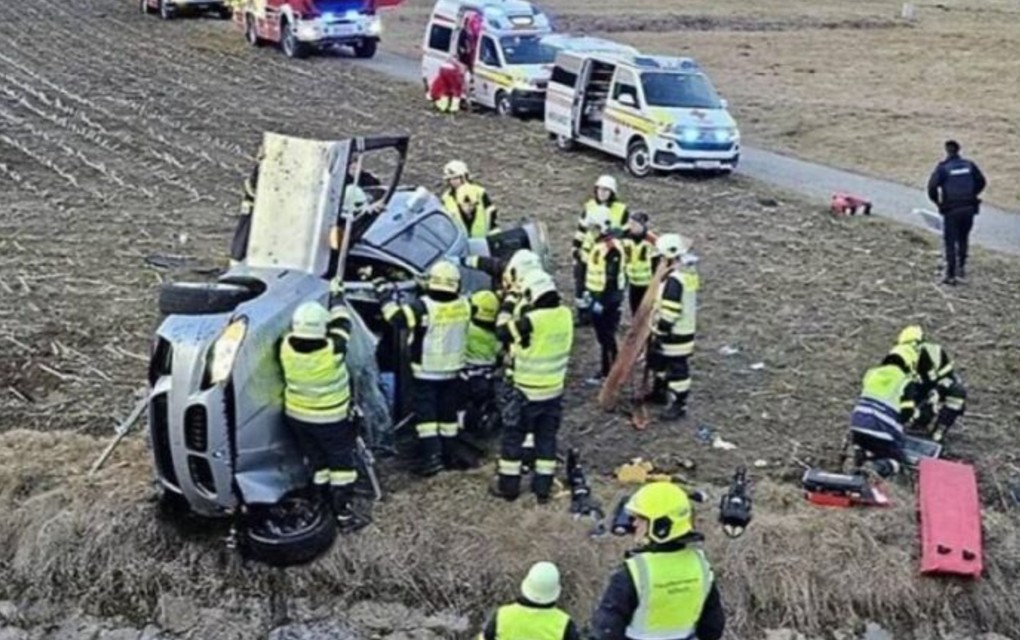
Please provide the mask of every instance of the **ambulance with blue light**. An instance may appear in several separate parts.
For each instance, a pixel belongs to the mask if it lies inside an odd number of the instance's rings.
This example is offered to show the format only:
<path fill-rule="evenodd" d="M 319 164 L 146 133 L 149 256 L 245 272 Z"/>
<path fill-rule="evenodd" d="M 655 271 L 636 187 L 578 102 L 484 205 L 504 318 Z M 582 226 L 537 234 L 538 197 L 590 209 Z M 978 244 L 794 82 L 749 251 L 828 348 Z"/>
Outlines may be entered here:
<path fill-rule="evenodd" d="M 438 0 L 431 13 L 424 37 L 421 73 L 427 91 L 443 63 L 456 58 L 470 70 L 469 96 L 473 104 L 494 110 L 504 116 L 540 113 L 544 105 L 545 89 L 557 50 L 543 43 L 543 37 L 553 32 L 547 15 L 534 5 L 522 0 Z"/>
<path fill-rule="evenodd" d="M 557 54 L 546 94 L 545 128 L 558 147 L 566 151 L 578 145 L 591 147 L 624 159 L 628 173 L 643 178 L 655 171 L 689 170 L 730 172 L 737 167 L 740 155 L 740 134 L 735 122 L 707 76 L 693 59 L 661 56 L 569 51 L 564 50 Z"/>

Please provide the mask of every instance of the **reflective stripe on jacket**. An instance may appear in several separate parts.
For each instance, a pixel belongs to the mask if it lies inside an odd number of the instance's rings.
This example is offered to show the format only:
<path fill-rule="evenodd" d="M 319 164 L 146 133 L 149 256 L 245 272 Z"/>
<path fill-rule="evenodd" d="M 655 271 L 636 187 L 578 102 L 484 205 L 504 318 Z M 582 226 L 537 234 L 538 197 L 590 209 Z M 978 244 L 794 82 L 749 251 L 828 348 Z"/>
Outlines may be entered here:
<path fill-rule="evenodd" d="M 515 339 L 512 349 L 513 360 L 512 369 L 513 384 L 531 401 L 540 401 L 560 397 L 563 393 L 573 338 L 573 318 L 569 309 L 561 305 L 554 308 L 531 309 L 523 315 L 531 327 L 524 345 L 521 340 Z M 516 332 L 511 324 L 511 333 Z"/>
<path fill-rule="evenodd" d="M 622 259 L 623 254 L 621 244 L 615 239 L 610 238 L 596 242 L 587 254 L 585 274 L 585 289 L 595 295 L 606 291 L 608 282 L 608 257 L 611 252 L 619 251 Z M 625 285 L 625 274 L 622 267 L 617 275 L 616 290 L 622 290 Z"/>
<path fill-rule="evenodd" d="M 460 297 L 447 302 L 440 302 L 424 296 L 422 302 L 426 308 L 425 327 L 421 348 L 421 362 L 412 365 L 414 376 L 423 379 L 447 379 L 455 377 L 465 364 L 468 325 L 470 320 L 470 305 L 467 299 Z"/>
<path fill-rule="evenodd" d="M 280 346 L 280 359 L 285 379 L 284 406 L 286 415 L 309 423 L 330 423 L 346 419 L 349 413 L 350 393 L 349 375 L 345 357 L 334 353 L 334 344 L 332 338 L 327 338 L 323 347 L 314 351 L 305 353 L 296 351 L 290 344 L 291 335 L 287 334 Z"/>
<path fill-rule="evenodd" d="M 678 267 L 671 270 L 663 280 L 660 289 L 656 307 L 654 322 L 660 336 L 662 354 L 668 356 L 685 356 L 693 353 L 697 311 L 697 293 L 700 288 L 700 279 L 697 273 L 691 268 Z"/>

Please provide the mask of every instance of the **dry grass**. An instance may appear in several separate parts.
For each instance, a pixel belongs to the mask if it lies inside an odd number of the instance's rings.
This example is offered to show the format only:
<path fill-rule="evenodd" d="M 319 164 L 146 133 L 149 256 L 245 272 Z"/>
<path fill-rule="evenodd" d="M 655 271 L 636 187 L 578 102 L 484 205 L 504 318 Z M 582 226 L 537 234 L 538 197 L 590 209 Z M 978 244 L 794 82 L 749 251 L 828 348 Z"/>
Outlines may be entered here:
<path fill-rule="evenodd" d="M 883 0 L 770 0 L 763 2 L 700 0 L 640 1 L 634 2 L 551 0 L 539 3 L 557 17 L 561 28 L 603 35 L 657 53 L 695 56 L 709 71 L 718 88 L 729 100 L 749 142 L 852 170 L 886 177 L 911 185 L 923 186 L 947 136 L 956 138 L 989 175 L 988 199 L 1014 209 L 1020 206 L 1020 185 L 1011 177 L 1020 172 L 1020 122 L 1016 103 L 1020 74 L 1020 43 L 1015 36 L 1020 8 L 1004 0 L 960 0 L 918 5 L 915 23 L 899 21 L 900 3 Z M 387 47 L 417 58 L 430 0 L 411 0 L 387 17 Z"/>
<path fill-rule="evenodd" d="M 102 442 L 86 436 L 18 431 L 0 436 L 0 564 L 7 578 L 0 587 L 0 597 L 42 598 L 54 603 L 77 603 L 89 613 L 144 619 L 154 615 L 160 594 L 173 594 L 197 603 L 215 602 L 224 609 L 243 597 L 270 598 L 276 594 L 317 600 L 399 602 L 411 608 L 464 612 L 477 621 L 493 604 L 514 596 L 520 576 L 538 558 L 557 561 L 565 573 L 565 606 L 581 620 L 587 620 L 611 568 L 618 562 L 626 542 L 615 537 L 592 543 L 585 539 L 587 524 L 571 520 L 562 501 L 544 509 L 518 504 L 496 507 L 484 496 L 483 477 L 446 476 L 394 495 L 376 510 L 377 526 L 339 542 L 327 556 L 311 566 L 281 572 L 264 567 L 226 562 L 214 529 L 185 536 L 157 522 L 146 486 L 149 471 L 143 444 L 137 439 L 126 442 L 109 468 L 90 481 L 82 473 Z M 917 578 L 913 505 L 909 490 L 896 490 L 894 508 L 868 511 L 822 511 L 805 504 L 792 485 L 766 482 L 757 488 L 756 521 L 741 540 L 727 541 L 713 524 L 714 512 L 700 516 L 730 616 L 731 631 L 744 638 L 763 628 L 789 625 L 809 634 L 874 619 L 904 630 L 935 620 L 1010 633 L 1020 629 L 1020 596 L 1013 582 L 1020 573 L 1020 544 L 1016 518 L 989 511 L 985 513 L 987 578 L 977 583 Z M 606 499 L 616 490 L 601 484 Z"/>

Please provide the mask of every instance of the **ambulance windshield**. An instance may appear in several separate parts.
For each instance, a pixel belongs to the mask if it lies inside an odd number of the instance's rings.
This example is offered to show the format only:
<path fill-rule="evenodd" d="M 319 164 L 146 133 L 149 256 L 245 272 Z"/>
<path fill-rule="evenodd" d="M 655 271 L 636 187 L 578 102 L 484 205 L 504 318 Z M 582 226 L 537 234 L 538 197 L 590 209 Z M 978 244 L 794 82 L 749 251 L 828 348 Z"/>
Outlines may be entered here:
<path fill-rule="evenodd" d="M 503 50 L 505 60 L 508 65 L 552 64 L 558 51 L 554 48 L 543 43 L 540 35 L 530 35 L 526 36 L 505 36 L 500 38 L 500 44 Z"/>
<path fill-rule="evenodd" d="M 686 108 L 717 109 L 721 108 L 720 98 L 707 78 L 703 74 L 693 73 L 642 72 L 641 80 L 646 100 L 649 106 L 669 108 Z"/>

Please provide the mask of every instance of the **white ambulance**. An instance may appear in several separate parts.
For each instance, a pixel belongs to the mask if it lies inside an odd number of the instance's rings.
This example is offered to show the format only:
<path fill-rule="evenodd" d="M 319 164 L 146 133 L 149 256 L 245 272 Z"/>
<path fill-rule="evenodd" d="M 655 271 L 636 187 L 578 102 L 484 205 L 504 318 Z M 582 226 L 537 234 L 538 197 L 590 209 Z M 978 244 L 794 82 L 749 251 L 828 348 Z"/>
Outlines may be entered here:
<path fill-rule="evenodd" d="M 523 0 L 438 0 L 433 9 L 425 32 L 421 72 L 427 90 L 444 62 L 456 57 L 472 71 L 468 94 L 474 103 L 495 110 L 501 115 L 540 113 L 544 105 L 544 92 L 557 50 L 544 44 L 541 38 L 553 32 L 548 17 L 536 6 Z"/>
<path fill-rule="evenodd" d="M 560 51 L 557 56 L 546 94 L 545 127 L 560 149 L 567 150 L 578 144 L 592 147 L 624 159 L 627 170 L 636 177 L 644 177 L 656 170 L 709 170 L 732 171 L 738 164 L 740 153 L 740 134 L 734 120 L 708 78 L 692 59 L 659 56 L 590 52 Z"/>

